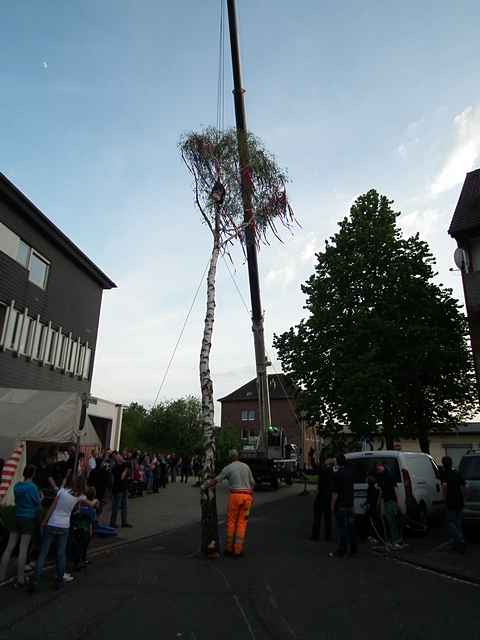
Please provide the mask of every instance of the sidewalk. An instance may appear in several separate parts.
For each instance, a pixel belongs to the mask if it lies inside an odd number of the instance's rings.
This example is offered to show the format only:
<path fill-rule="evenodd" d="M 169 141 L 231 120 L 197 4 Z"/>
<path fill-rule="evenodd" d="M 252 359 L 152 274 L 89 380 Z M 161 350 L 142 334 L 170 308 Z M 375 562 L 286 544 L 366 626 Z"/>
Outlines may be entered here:
<path fill-rule="evenodd" d="M 406 550 L 399 553 L 395 556 L 401 560 L 405 560 L 430 569 L 468 580 L 480 583 L 480 528 L 472 528 L 466 531 L 467 549 L 464 555 L 448 549 L 448 542 L 449 536 L 446 524 L 432 529 L 425 538 L 411 537 L 407 538 L 408 546 Z"/>

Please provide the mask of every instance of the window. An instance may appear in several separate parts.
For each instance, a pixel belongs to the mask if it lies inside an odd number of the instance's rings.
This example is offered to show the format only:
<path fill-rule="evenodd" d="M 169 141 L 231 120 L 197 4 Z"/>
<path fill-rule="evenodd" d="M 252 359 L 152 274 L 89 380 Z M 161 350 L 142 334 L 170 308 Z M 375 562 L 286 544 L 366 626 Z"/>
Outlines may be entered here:
<path fill-rule="evenodd" d="M 18 245 L 17 249 L 16 260 L 26 268 L 28 268 L 30 257 L 30 253 L 31 249 L 24 241 L 19 238 L 18 241 Z"/>
<path fill-rule="evenodd" d="M 29 269 L 29 280 L 40 288 L 45 289 L 47 282 L 49 267 L 49 263 L 42 257 L 36 252 L 32 250 L 30 258 Z"/>
<path fill-rule="evenodd" d="M 256 412 L 254 410 L 250 410 L 248 413 L 248 420 L 251 421 L 255 421 L 256 416 Z"/>
<path fill-rule="evenodd" d="M 469 456 L 465 456 L 461 461 L 459 471 L 464 480 L 469 481 L 476 481 L 480 480 L 480 456 L 473 455 Z"/>
<path fill-rule="evenodd" d="M 248 414 L 249 414 L 248 410 L 241 410 L 241 412 L 240 417 L 241 421 L 248 421 Z"/>
<path fill-rule="evenodd" d="M 88 346 L 86 346 L 85 355 L 84 365 L 83 370 L 83 378 L 88 380 L 90 371 L 91 349 Z"/>
<path fill-rule="evenodd" d="M 14 233 L 7 227 L 4 224 L 0 223 L 0 250 L 12 258 L 12 259 L 17 260 L 18 251 L 20 239 L 17 234 Z"/>
<path fill-rule="evenodd" d="M 393 457 L 387 457 L 380 455 L 368 456 L 347 460 L 353 469 L 354 481 L 356 483 L 367 483 L 367 475 L 375 473 L 377 464 L 383 464 L 391 473 L 395 482 L 400 483 L 402 482 L 398 460 Z"/>

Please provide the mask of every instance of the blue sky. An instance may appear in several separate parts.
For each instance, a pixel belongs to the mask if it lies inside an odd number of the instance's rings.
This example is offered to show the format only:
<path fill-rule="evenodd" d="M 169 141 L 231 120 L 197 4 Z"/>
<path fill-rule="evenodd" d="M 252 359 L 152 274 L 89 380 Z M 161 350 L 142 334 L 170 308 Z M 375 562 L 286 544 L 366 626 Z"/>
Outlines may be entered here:
<path fill-rule="evenodd" d="M 177 154 L 180 133 L 216 122 L 219 0 L 175 2 L 108 0 L 97 1 L 26 0 L 3 7 L 1 25 L 0 168 L 120 286 L 104 296 L 93 392 L 117 401 L 152 402 L 209 254 L 210 239 L 193 206 L 189 177 Z M 303 298 L 299 286 L 313 270 L 314 256 L 358 194 L 374 187 L 394 198 L 406 233 L 421 232 L 438 259 L 439 278 L 461 296 L 458 273 L 449 272 L 454 244 L 446 233 L 465 172 L 480 165 L 480 68 L 478 64 L 478 2 L 335 2 L 268 0 L 238 0 L 248 127 L 262 138 L 291 176 L 290 196 L 302 228 L 293 237 L 284 233 L 285 244 L 263 248 L 259 257 L 268 346 L 273 332 L 280 332 L 301 319 Z M 222 262 L 218 279 L 218 302 L 212 368 L 218 398 L 255 375 L 249 318 Z M 198 393 L 197 364 L 204 311 L 202 289 L 161 397 Z M 234 255 L 238 284 L 248 300 L 247 272 L 240 253 Z M 226 57 L 226 124 L 233 125 L 230 63 Z"/>

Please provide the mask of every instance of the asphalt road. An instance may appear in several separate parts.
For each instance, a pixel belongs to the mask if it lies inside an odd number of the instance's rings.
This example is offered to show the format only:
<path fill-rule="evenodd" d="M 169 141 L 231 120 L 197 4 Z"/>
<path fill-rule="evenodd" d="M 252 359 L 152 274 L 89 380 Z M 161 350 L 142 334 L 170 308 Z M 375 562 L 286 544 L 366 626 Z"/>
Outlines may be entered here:
<path fill-rule="evenodd" d="M 209 640 L 215 638 L 256 640 L 277 639 L 405 639 L 478 637 L 480 628 L 479 589 L 370 554 L 364 549 L 356 559 L 333 560 L 328 557 L 329 545 L 308 541 L 311 499 L 294 496 L 257 507 L 252 514 L 248 539 L 247 557 L 209 562 L 195 556 L 199 538 L 198 526 L 191 526 L 130 545 L 100 558 L 74 583 L 57 592 L 52 591 L 47 576 L 40 592 L 32 596 L 7 589 L 0 590 L 0 639 L 60 638 L 64 639 L 114 640 L 153 637 L 182 640 Z"/>

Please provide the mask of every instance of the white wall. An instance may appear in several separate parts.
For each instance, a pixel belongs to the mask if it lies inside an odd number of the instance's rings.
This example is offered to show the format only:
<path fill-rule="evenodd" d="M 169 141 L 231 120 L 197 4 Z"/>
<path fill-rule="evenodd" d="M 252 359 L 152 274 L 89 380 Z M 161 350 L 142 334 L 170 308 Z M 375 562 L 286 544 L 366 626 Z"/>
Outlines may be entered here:
<path fill-rule="evenodd" d="M 123 406 L 119 404 L 105 400 L 106 399 L 97 398 L 97 404 L 90 404 L 87 412 L 89 416 L 94 416 L 108 419 L 112 421 L 112 427 L 110 441 L 108 445 L 110 449 L 119 449 L 123 414 Z"/>

